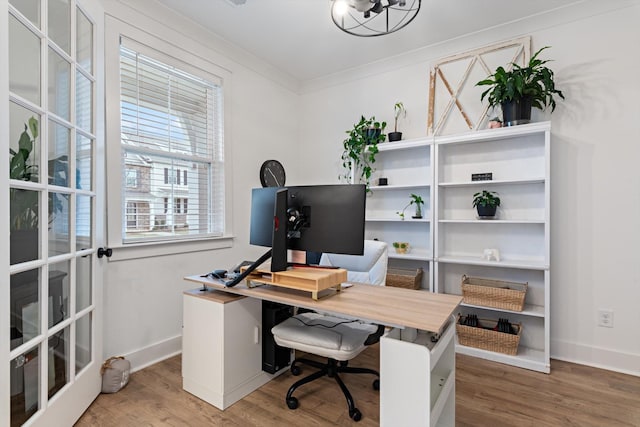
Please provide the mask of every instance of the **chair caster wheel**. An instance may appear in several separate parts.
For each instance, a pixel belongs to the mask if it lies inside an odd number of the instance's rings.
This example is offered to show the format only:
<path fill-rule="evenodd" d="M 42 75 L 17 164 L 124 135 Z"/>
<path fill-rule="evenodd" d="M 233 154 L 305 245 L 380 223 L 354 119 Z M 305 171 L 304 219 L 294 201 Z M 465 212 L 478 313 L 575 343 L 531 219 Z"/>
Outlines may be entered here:
<path fill-rule="evenodd" d="M 288 408 L 292 410 L 297 409 L 298 405 L 298 399 L 294 397 L 289 397 L 291 398 L 287 398 L 286 401 Z"/>
<path fill-rule="evenodd" d="M 292 365 L 290 369 L 292 375 L 297 376 L 301 374 L 301 370 L 298 366 Z"/>
<path fill-rule="evenodd" d="M 362 415 L 360 411 L 356 408 L 354 408 L 354 410 L 349 413 L 350 417 L 356 422 L 360 421 L 362 417 Z"/>
<path fill-rule="evenodd" d="M 372 387 L 373 385 L 373 389 L 377 391 L 380 390 L 380 381 L 379 379 L 375 379 L 373 382 Z"/>

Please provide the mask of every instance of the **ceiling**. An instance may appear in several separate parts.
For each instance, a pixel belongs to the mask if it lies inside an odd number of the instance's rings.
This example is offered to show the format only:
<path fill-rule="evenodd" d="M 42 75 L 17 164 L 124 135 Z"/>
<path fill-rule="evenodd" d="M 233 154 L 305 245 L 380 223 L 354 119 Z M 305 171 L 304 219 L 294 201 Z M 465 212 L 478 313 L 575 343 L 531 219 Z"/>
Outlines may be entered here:
<path fill-rule="evenodd" d="M 364 38 L 346 34 L 333 25 L 330 15 L 331 0 L 247 0 L 244 4 L 235 6 L 238 0 L 157 0 L 162 4 L 193 21 L 302 82 L 325 76 L 378 60 L 403 53 L 481 30 L 580 2 L 576 0 L 422 0 L 422 7 L 416 19 L 402 30 L 385 36 Z"/>

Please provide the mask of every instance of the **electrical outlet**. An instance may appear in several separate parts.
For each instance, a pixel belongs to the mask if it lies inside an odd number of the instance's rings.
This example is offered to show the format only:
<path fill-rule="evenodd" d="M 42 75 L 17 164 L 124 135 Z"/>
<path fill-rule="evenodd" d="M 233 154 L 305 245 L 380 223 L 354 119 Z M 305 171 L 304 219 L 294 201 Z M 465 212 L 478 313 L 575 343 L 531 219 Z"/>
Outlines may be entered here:
<path fill-rule="evenodd" d="M 614 315 L 613 310 L 601 309 L 599 309 L 597 313 L 598 317 L 598 326 L 603 327 L 613 328 Z"/>

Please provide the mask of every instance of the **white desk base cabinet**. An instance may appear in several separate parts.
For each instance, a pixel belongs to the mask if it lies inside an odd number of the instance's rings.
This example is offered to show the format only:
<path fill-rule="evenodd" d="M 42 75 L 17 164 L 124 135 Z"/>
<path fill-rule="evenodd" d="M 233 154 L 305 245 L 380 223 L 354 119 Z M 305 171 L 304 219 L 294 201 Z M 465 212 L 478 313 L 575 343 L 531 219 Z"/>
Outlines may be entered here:
<path fill-rule="evenodd" d="M 417 338 L 412 342 L 400 340 L 400 329 L 393 329 L 381 338 L 380 351 L 380 426 L 455 426 L 455 322 L 451 321 L 436 344 L 430 341 L 433 334 L 418 331 Z"/>
<path fill-rule="evenodd" d="M 275 376 L 262 371 L 261 315 L 262 309 L 261 300 L 239 296 L 214 290 L 203 291 L 197 289 L 183 292 L 182 374 L 184 390 L 223 410 L 269 381 Z"/>

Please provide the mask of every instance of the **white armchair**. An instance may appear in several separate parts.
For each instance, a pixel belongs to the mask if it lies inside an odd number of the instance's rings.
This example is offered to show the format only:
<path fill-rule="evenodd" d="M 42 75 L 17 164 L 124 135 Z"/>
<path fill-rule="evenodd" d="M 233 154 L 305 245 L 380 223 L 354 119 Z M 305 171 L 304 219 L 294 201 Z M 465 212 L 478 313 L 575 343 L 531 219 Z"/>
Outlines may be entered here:
<path fill-rule="evenodd" d="M 304 358 L 296 358 L 291 366 L 291 373 L 298 376 L 301 372 L 299 364 L 304 364 L 317 368 L 317 371 L 293 384 L 289 389 L 286 396 L 287 407 L 295 410 L 300 402 L 292 395 L 298 387 L 326 375 L 335 379 L 346 398 L 350 417 L 355 421 L 359 421 L 363 414 L 356 408 L 353 398 L 338 374 L 343 373 L 364 373 L 374 375 L 373 388 L 379 391 L 379 373 L 372 369 L 347 366 L 349 360 L 353 359 L 368 346 L 377 342 L 384 331 L 384 326 L 364 323 L 356 320 L 346 319 L 320 313 L 302 313 L 292 317 L 271 329 L 275 340 L 278 345 L 328 358 L 326 364 Z M 348 281 L 368 283 L 374 285 L 384 285 L 386 276 L 388 251 L 386 243 L 377 241 L 365 241 L 364 254 L 360 256 L 329 254 L 323 254 L 319 264 L 344 268 L 348 270 Z"/>

